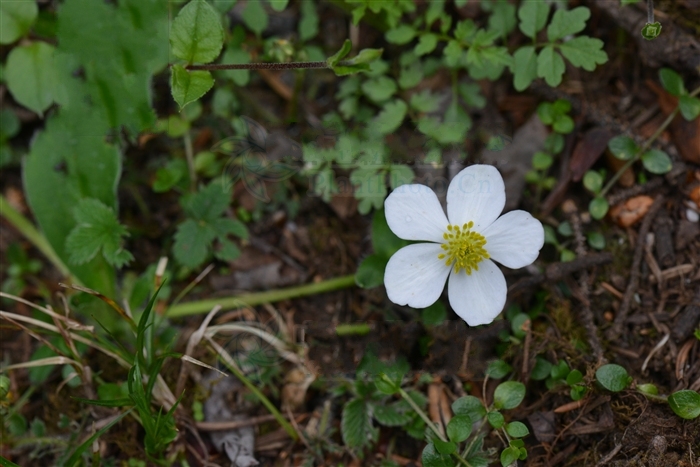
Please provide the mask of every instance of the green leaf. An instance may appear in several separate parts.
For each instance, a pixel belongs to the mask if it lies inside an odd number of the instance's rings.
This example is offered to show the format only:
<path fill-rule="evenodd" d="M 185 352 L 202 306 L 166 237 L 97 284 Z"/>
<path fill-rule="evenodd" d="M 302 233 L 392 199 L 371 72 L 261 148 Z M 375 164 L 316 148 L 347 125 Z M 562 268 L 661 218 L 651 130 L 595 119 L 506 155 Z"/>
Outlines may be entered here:
<path fill-rule="evenodd" d="M 466 415 L 456 415 L 451 419 L 446 428 L 447 435 L 452 442 L 459 443 L 467 439 L 471 433 L 472 429 L 472 420 L 470 416 Z"/>
<path fill-rule="evenodd" d="M 515 447 L 509 446 L 502 451 L 500 456 L 500 460 L 502 467 L 507 467 L 517 461 L 520 455 L 520 450 Z"/>
<path fill-rule="evenodd" d="M 101 250 L 106 260 L 118 269 L 133 259 L 132 254 L 123 249 L 122 237 L 129 235 L 126 228 L 120 224 L 113 210 L 97 199 L 93 198 L 81 199 L 74 210 L 74 214 L 77 224 L 66 239 L 66 249 L 69 253 L 71 262 L 81 264 L 88 262 Z"/>
<path fill-rule="evenodd" d="M 393 29 L 391 29 L 385 33 L 385 38 L 387 42 L 399 45 L 403 45 L 409 43 L 416 35 L 416 30 L 412 27 L 406 24 L 402 24 L 397 27 Z"/>
<path fill-rule="evenodd" d="M 489 16 L 488 25 L 489 29 L 495 32 L 500 36 L 504 36 L 510 33 L 515 27 L 517 22 L 516 17 L 516 6 L 504 1 L 499 1 L 493 5 L 493 13 Z"/>
<path fill-rule="evenodd" d="M 436 326 L 441 324 L 446 320 L 447 314 L 445 306 L 439 300 L 432 305 L 426 308 L 421 311 L 421 320 L 424 325 L 431 326 Z"/>
<path fill-rule="evenodd" d="M 583 183 L 586 188 L 593 193 L 596 194 L 600 192 L 602 188 L 604 180 L 602 176 L 597 172 L 592 170 L 588 170 L 585 174 L 583 178 Z"/>
<path fill-rule="evenodd" d="M 6 1 L 0 2 L 0 44 L 10 44 L 26 34 L 30 29 L 37 17 L 38 13 L 38 7 L 35 0 L 20 0 L 18 1 Z"/>
<path fill-rule="evenodd" d="M 478 84 L 474 83 L 467 83 L 461 82 L 458 87 L 458 91 L 460 95 L 465 102 L 467 106 L 476 108 L 480 109 L 484 108 L 486 104 L 486 100 L 481 92 L 481 88 Z"/>
<path fill-rule="evenodd" d="M 583 374 L 578 370 L 575 369 L 570 372 L 569 373 L 566 378 L 566 383 L 571 386 L 572 386 L 579 383 L 583 380 Z"/>
<path fill-rule="evenodd" d="M 240 48 L 228 46 L 222 58 L 222 63 L 231 64 L 245 64 L 250 63 L 251 56 L 249 52 Z M 227 70 L 218 72 L 217 76 L 231 80 L 236 85 L 240 87 L 246 86 L 250 80 L 250 70 Z"/>
<path fill-rule="evenodd" d="M 651 149 L 642 155 L 641 158 L 643 164 L 646 170 L 655 174 L 664 174 L 669 172 L 672 168 L 672 162 L 669 156 L 664 151 L 655 149 Z"/>
<path fill-rule="evenodd" d="M 605 238 L 601 233 L 597 232 L 590 232 L 587 236 L 587 240 L 589 245 L 593 248 L 598 250 L 602 250 L 606 247 L 606 242 Z"/>
<path fill-rule="evenodd" d="M 267 27 L 269 22 L 268 14 L 266 12 L 262 1 L 253 1 L 247 2 L 242 14 L 242 18 L 245 25 L 257 35 L 260 36 Z"/>
<path fill-rule="evenodd" d="M 538 356 L 536 359 L 535 364 L 530 373 L 530 378 L 536 381 L 540 381 L 545 380 L 548 376 L 549 378 L 552 365 L 550 362 L 543 358 Z"/>
<path fill-rule="evenodd" d="M 348 402 L 344 407 L 342 412 L 341 427 L 342 438 L 346 446 L 350 448 L 361 448 L 368 445 L 376 436 L 375 428 L 372 426 L 369 411 L 369 407 L 364 400 L 356 398 Z"/>
<path fill-rule="evenodd" d="M 527 36 L 534 39 L 537 33 L 544 28 L 549 14 L 549 4 L 538 0 L 526 0 L 521 6 L 518 12 L 518 17 L 520 20 L 519 27 L 522 32 Z"/>
<path fill-rule="evenodd" d="M 420 112 L 428 113 L 436 111 L 439 107 L 440 103 L 443 99 L 440 95 L 433 94 L 430 89 L 426 89 L 412 95 L 410 101 L 410 106 L 414 109 Z"/>
<path fill-rule="evenodd" d="M 575 34 L 583 30 L 586 26 L 586 22 L 590 17 L 590 10 L 586 7 L 581 6 L 568 11 L 560 9 L 555 12 L 551 22 L 547 29 L 548 41 L 553 42 L 566 36 Z"/>
<path fill-rule="evenodd" d="M 206 224 L 202 224 L 192 219 L 188 219 L 179 225 L 175 237 L 175 242 L 173 246 L 173 253 L 178 262 L 189 268 L 194 269 L 201 265 L 207 258 L 211 244 L 216 237 L 216 234 L 212 228 Z"/>
<path fill-rule="evenodd" d="M 414 47 L 414 52 L 417 56 L 421 56 L 429 53 L 433 51 L 437 45 L 438 41 L 438 36 L 432 33 L 428 33 L 420 36 L 418 44 Z"/>
<path fill-rule="evenodd" d="M 489 377 L 496 379 L 500 379 L 504 377 L 512 371 L 512 367 L 504 361 L 499 359 L 500 360 L 494 360 L 489 363 L 485 372 Z"/>
<path fill-rule="evenodd" d="M 679 104 L 681 113 L 687 121 L 692 121 L 700 116 L 700 99 L 696 97 L 692 97 L 688 95 L 683 95 L 679 97 Z"/>
<path fill-rule="evenodd" d="M 411 421 L 411 417 L 407 414 L 396 409 L 396 405 L 381 405 L 377 404 L 372 406 L 372 412 L 375 420 L 382 425 L 389 427 L 403 426 Z"/>
<path fill-rule="evenodd" d="M 522 383 L 514 381 L 507 381 L 498 385 L 494 393 L 494 406 L 498 409 L 511 409 L 516 407 L 523 401 L 525 394 L 525 387 Z"/>
<path fill-rule="evenodd" d="M 607 214 L 609 207 L 607 200 L 605 198 L 597 196 L 590 201 L 589 206 L 589 212 L 593 218 L 598 220 L 603 218 Z"/>
<path fill-rule="evenodd" d="M 505 429 L 509 436 L 516 438 L 522 438 L 528 435 L 529 431 L 525 424 L 521 422 L 515 421 L 505 425 Z"/>
<path fill-rule="evenodd" d="M 653 23 L 646 23 L 641 32 L 644 39 L 648 40 L 652 40 L 660 35 L 662 30 L 662 26 L 660 22 Z"/>
<path fill-rule="evenodd" d="M 338 52 L 327 59 L 327 64 L 328 62 L 329 67 L 333 68 L 351 51 L 352 45 L 351 41 L 348 39 L 346 39 L 342 47 Z M 255 3 L 257 2 L 252 2 Z"/>
<path fill-rule="evenodd" d="M 618 392 L 623 390 L 628 387 L 632 380 L 625 369 L 621 366 L 616 364 L 606 364 L 597 369 L 596 376 L 597 381 L 606 389 L 612 392 Z"/>
<path fill-rule="evenodd" d="M 402 164 L 392 164 L 389 171 L 389 180 L 391 188 L 394 189 L 402 185 L 408 184 L 412 182 L 415 177 L 413 170 L 409 166 Z"/>
<path fill-rule="evenodd" d="M 638 152 L 639 148 L 632 138 L 622 135 L 612 138 L 608 143 L 608 148 L 617 159 L 624 160 L 629 160 Z"/>
<path fill-rule="evenodd" d="M 558 133 L 563 134 L 567 134 L 572 132 L 574 128 L 574 122 L 572 118 L 567 115 L 560 115 L 555 121 L 553 125 L 553 130 Z"/>
<path fill-rule="evenodd" d="M 646 395 L 650 395 L 654 396 L 659 394 L 658 388 L 653 384 L 649 383 L 644 383 L 646 384 L 640 384 L 636 386 L 637 390 Z"/>
<path fill-rule="evenodd" d="M 439 454 L 447 456 L 451 455 L 455 452 L 457 447 L 455 443 L 450 441 L 445 442 L 438 438 L 433 439 L 433 443 L 435 447 Z"/>
<path fill-rule="evenodd" d="M 279 12 L 283 11 L 287 7 L 289 0 L 268 0 L 269 3 L 273 10 Z"/>
<path fill-rule="evenodd" d="M 468 416 L 475 421 L 479 420 L 486 415 L 486 410 L 481 401 L 477 397 L 468 395 L 461 397 L 453 402 L 451 407 L 455 415 L 464 415 Z"/>
<path fill-rule="evenodd" d="M 553 161 L 553 157 L 546 152 L 538 151 L 533 155 L 532 164 L 533 168 L 537 170 L 546 170 L 552 165 Z"/>
<path fill-rule="evenodd" d="M 425 447 L 422 452 L 421 458 L 423 467 L 454 467 L 454 463 L 448 454 L 446 455 L 439 452 L 434 444 L 429 442 Z"/>
<path fill-rule="evenodd" d="M 388 261 L 385 257 L 375 254 L 369 256 L 362 260 L 355 275 L 355 280 L 357 285 L 362 288 L 373 288 L 383 284 L 385 268 Z"/>
<path fill-rule="evenodd" d="M 54 67 L 54 47 L 44 42 L 37 42 L 26 46 L 19 46 L 12 49 L 8 56 L 5 71 L 5 78 L 9 89 L 16 101 L 33 111 L 42 116 L 44 112 L 54 100 L 54 83 L 56 77 Z"/>
<path fill-rule="evenodd" d="M 397 90 L 396 82 L 392 79 L 386 76 L 379 76 L 379 77 L 368 80 L 363 83 L 361 87 L 364 94 L 369 98 L 376 103 L 382 103 L 389 99 Z"/>
<path fill-rule="evenodd" d="M 561 83 L 563 74 L 565 71 L 565 64 L 563 59 L 560 54 L 555 51 L 553 46 L 547 45 L 539 54 L 537 60 L 537 76 L 544 78 L 548 85 L 552 87 L 556 87 Z"/>
<path fill-rule="evenodd" d="M 378 133 L 383 135 L 391 133 L 395 131 L 399 128 L 405 117 L 407 112 L 407 104 L 402 100 L 396 99 L 385 104 L 382 110 L 372 121 L 372 129 Z"/>
<path fill-rule="evenodd" d="M 504 416 L 498 411 L 490 411 L 486 416 L 489 423 L 493 428 L 498 429 L 502 427 L 505 423 Z"/>
<path fill-rule="evenodd" d="M 224 35 L 220 14 L 204 0 L 193 0 L 180 10 L 170 29 L 170 41 L 173 55 L 189 63 L 209 63 L 216 59 L 223 47 Z M 259 2 L 249 2 L 254 4 Z"/>
<path fill-rule="evenodd" d="M 535 46 L 526 46 L 520 48 L 515 52 L 513 57 L 514 59 L 513 71 L 514 75 L 514 86 L 516 90 L 521 91 L 525 90 L 537 76 L 538 70 L 537 72 L 538 62 Z M 536 2 L 537 4 L 541 4 L 541 2 Z"/>
<path fill-rule="evenodd" d="M 298 26 L 299 39 L 303 42 L 305 42 L 317 36 L 319 29 L 319 17 L 316 11 L 316 4 L 313 2 L 300 2 L 300 11 L 301 17 Z"/>
<path fill-rule="evenodd" d="M 374 62 L 380 58 L 383 52 L 383 49 L 379 49 L 367 48 L 368 49 L 363 49 L 354 57 L 350 59 L 346 60 L 346 65 L 351 67 L 361 65 L 368 65 Z M 358 70 L 362 70 L 369 69 L 369 67 L 365 67 L 361 68 L 358 68 Z"/>
<path fill-rule="evenodd" d="M 597 65 L 605 64 L 608 60 L 606 52 L 602 50 L 604 44 L 601 40 L 585 36 L 581 36 L 570 40 L 560 45 L 560 49 L 562 53 L 574 66 L 583 68 L 588 71 L 594 71 Z"/>
<path fill-rule="evenodd" d="M 240 256 L 241 252 L 237 245 L 229 240 L 220 238 L 219 243 L 219 249 L 214 252 L 215 257 L 220 260 L 225 261 L 232 261 L 236 259 Z"/>
<path fill-rule="evenodd" d="M 670 395 L 668 398 L 669 405 L 674 412 L 680 417 L 686 419 L 694 419 L 700 417 L 700 393 L 692 390 L 681 390 Z"/>
<path fill-rule="evenodd" d="M 205 70 L 199 70 L 189 71 L 180 65 L 173 65 L 171 71 L 171 86 L 172 94 L 174 99 L 181 109 L 190 103 L 199 99 L 211 89 L 214 84 L 214 80 L 210 72 Z"/>

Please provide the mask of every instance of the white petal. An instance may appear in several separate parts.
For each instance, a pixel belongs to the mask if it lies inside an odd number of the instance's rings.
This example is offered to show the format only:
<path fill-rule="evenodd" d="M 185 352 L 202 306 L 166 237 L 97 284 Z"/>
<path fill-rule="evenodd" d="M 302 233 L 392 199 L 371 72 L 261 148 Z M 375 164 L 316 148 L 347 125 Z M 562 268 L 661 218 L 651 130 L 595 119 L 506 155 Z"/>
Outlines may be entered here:
<path fill-rule="evenodd" d="M 470 326 L 474 326 L 491 323 L 502 310 L 505 304 L 507 291 L 506 281 L 503 274 L 495 263 L 489 260 L 484 260 L 478 264 L 479 270 L 467 275 L 463 269 L 458 274 L 453 272 L 450 276 L 448 286 L 448 295 L 450 304 L 455 312 Z"/>
<path fill-rule="evenodd" d="M 481 232 L 487 241 L 485 248 L 492 259 L 510 268 L 520 268 L 535 262 L 544 243 L 544 230 L 541 223 L 530 214 L 521 210 L 506 213 Z"/>
<path fill-rule="evenodd" d="M 427 185 L 413 184 L 399 186 L 385 199 L 385 215 L 390 229 L 399 237 L 406 240 L 416 240 L 429 241 L 441 243 L 448 224 L 447 219 L 435 193 Z"/>
<path fill-rule="evenodd" d="M 479 232 L 496 220 L 505 206 L 505 187 L 502 177 L 495 167 L 488 165 L 472 165 L 462 170 L 450 183 L 447 193 L 447 212 L 450 223 L 454 225 L 462 225 L 472 220 L 475 225 L 473 230 Z"/>
<path fill-rule="evenodd" d="M 451 268 L 445 265 L 445 261 L 438 259 L 438 255 L 443 252 L 439 244 L 431 243 L 420 243 L 406 246 L 397 251 L 390 259 L 386 267 L 384 281 L 388 297 L 393 302 L 400 305 L 406 305 L 416 308 L 425 308 L 436 302 L 443 290 L 448 275 Z"/>

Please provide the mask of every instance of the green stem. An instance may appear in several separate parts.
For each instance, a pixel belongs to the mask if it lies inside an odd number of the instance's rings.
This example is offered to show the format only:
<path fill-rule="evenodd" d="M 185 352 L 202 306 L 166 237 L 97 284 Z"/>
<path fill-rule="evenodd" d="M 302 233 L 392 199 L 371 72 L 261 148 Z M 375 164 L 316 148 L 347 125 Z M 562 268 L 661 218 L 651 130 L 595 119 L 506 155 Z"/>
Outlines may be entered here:
<path fill-rule="evenodd" d="M 348 275 L 315 283 L 281 289 L 252 293 L 243 294 L 236 296 L 217 299 L 210 299 L 173 305 L 169 308 L 166 315 L 171 318 L 189 315 L 207 313 L 216 305 L 220 305 L 224 308 L 230 308 L 244 306 L 252 306 L 305 296 L 318 294 L 355 286 L 355 275 Z"/>
<path fill-rule="evenodd" d="M 401 388 L 398 388 L 399 393 L 402 397 L 412 408 L 440 440 L 444 442 L 448 442 L 444 435 L 440 432 L 424 411 L 417 405 L 406 391 Z M 471 467 L 471 464 L 461 457 L 460 453 L 456 452 L 452 454 L 460 461 L 458 462 L 467 467 Z M 394 380 L 393 382 L 385 373 L 380 376 L 388 383 L 392 385 L 396 384 Z"/>
<path fill-rule="evenodd" d="M 627 170 L 636 162 L 640 159 L 642 155 L 648 150 L 651 145 L 663 132 L 671 123 L 680 111 L 680 106 L 677 106 L 652 135 L 639 149 L 613 176 L 597 196 L 604 197 L 607 193 L 615 184 L 626 170 Z M 700 86 L 688 94 L 693 97 L 700 93 Z"/>
<path fill-rule="evenodd" d="M 0 195 L 0 215 L 6 219 L 11 224 L 45 256 L 61 273 L 64 277 L 71 277 L 72 282 L 76 284 L 82 285 L 78 279 L 71 275 L 71 272 L 55 252 L 44 236 L 36 229 L 32 223 L 28 220 L 18 211 L 11 206 L 4 196 Z"/>
<path fill-rule="evenodd" d="M 277 421 L 290 436 L 293 440 L 297 441 L 298 437 L 297 432 L 272 403 L 241 371 L 234 365 L 230 365 L 226 364 L 226 366 L 262 403 L 267 408 Z"/>

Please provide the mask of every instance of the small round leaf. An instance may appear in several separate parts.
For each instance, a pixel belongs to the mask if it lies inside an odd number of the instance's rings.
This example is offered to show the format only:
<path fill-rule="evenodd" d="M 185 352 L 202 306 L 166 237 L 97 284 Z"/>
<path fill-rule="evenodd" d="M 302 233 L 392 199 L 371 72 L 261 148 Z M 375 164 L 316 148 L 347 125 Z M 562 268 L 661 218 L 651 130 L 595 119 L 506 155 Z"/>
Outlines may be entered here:
<path fill-rule="evenodd" d="M 608 203 L 606 199 L 601 197 L 595 197 L 589 204 L 589 212 L 593 218 L 597 219 L 601 219 L 607 214 L 609 207 Z"/>
<path fill-rule="evenodd" d="M 686 419 L 694 419 L 700 416 L 700 393 L 692 390 L 682 390 L 672 394 L 668 397 L 668 401 L 671 408 L 679 417 Z"/>
<path fill-rule="evenodd" d="M 632 380 L 625 369 L 621 366 L 616 364 L 607 364 L 600 367 L 596 372 L 596 378 L 601 385 L 606 389 L 613 392 L 618 392 L 623 390 L 628 387 Z"/>
<path fill-rule="evenodd" d="M 494 393 L 494 404 L 497 409 L 511 409 L 516 407 L 523 401 L 525 394 L 525 385 L 516 381 L 507 381 L 498 385 Z"/>
<path fill-rule="evenodd" d="M 672 163 L 670 157 L 663 151 L 655 149 L 651 149 L 642 155 L 641 159 L 644 166 L 648 171 L 657 174 L 664 174 L 670 171 L 672 167 Z"/>
<path fill-rule="evenodd" d="M 521 422 L 516 421 L 506 424 L 505 428 L 508 435 L 514 438 L 522 438 L 528 435 L 529 431 L 526 425 Z"/>

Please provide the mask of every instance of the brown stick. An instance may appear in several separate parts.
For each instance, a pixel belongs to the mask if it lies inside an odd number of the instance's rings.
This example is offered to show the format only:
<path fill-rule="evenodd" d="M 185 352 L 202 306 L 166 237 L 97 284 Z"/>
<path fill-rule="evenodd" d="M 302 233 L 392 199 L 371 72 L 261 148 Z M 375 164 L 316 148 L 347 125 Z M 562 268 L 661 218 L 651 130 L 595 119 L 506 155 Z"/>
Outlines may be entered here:
<path fill-rule="evenodd" d="M 650 229 L 652 222 L 664 201 L 664 195 L 659 195 L 651 206 L 643 221 L 638 234 L 631 269 L 629 282 L 620 307 L 614 321 L 613 326 L 605 333 L 608 340 L 616 340 L 622 332 L 622 327 L 628 315 L 633 297 L 638 288 L 640 276 L 640 267 L 643 254 L 646 236 Z"/>

